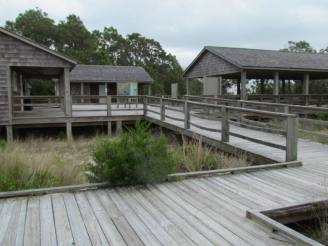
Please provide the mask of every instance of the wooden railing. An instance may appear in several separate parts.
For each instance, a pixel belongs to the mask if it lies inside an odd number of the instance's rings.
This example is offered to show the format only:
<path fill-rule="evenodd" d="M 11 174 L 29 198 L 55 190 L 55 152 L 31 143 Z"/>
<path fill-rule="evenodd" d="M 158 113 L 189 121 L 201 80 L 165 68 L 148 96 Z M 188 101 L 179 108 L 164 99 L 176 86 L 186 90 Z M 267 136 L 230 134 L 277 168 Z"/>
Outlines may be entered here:
<path fill-rule="evenodd" d="M 49 118 L 63 116 L 64 112 L 64 97 L 60 96 L 13 96 L 12 101 L 13 118 L 18 117 Z"/>
<path fill-rule="evenodd" d="M 300 126 L 298 129 L 299 132 L 307 135 L 314 136 L 320 139 L 327 140 L 328 142 L 328 134 L 318 132 L 318 129 L 323 129 L 328 128 L 328 121 L 325 121 L 314 119 L 307 117 L 310 114 L 315 114 L 319 113 L 328 115 L 328 107 L 323 107 L 307 106 L 276 103 L 263 102 L 243 100 L 235 100 L 218 98 L 194 96 L 185 96 L 186 99 L 193 101 L 209 103 L 230 106 L 238 107 L 261 110 L 276 112 L 290 113 L 295 114 L 299 117 Z M 276 130 L 280 126 L 275 122 L 269 122 L 265 123 L 248 119 L 243 115 L 238 114 L 235 118 L 237 121 L 238 119 L 239 125 L 250 128 L 272 132 L 277 132 Z"/>
<path fill-rule="evenodd" d="M 111 116 L 113 112 L 118 111 L 130 111 L 143 110 L 143 106 L 144 96 L 110 96 L 112 95 L 104 96 L 100 96 L 87 95 L 83 96 L 72 96 L 72 103 L 71 105 L 73 113 L 82 112 L 89 112 L 91 117 L 93 112 L 106 112 L 105 116 Z"/>
<path fill-rule="evenodd" d="M 231 106 L 206 103 L 160 97 L 152 97 L 146 96 L 147 106 L 145 110 L 145 115 L 147 116 L 148 112 L 158 114 L 161 121 L 165 121 L 166 118 L 184 123 L 184 129 L 189 130 L 192 126 L 204 130 L 221 133 L 221 142 L 229 142 L 231 136 L 243 139 L 260 144 L 283 150 L 286 152 L 286 161 L 293 161 L 297 159 L 297 136 L 298 120 L 296 115 L 287 113 L 275 112 Z M 233 124 L 233 115 L 249 114 L 249 113 L 263 117 L 268 117 L 274 120 L 276 119 L 284 122 L 284 128 L 279 130 L 279 134 L 286 136 L 286 144 L 282 145 L 278 143 L 269 142 L 262 139 L 251 136 L 243 135 L 230 130 L 230 125 Z M 204 125 L 200 125 L 194 122 L 191 116 L 201 118 L 201 114 L 197 113 L 200 108 L 206 111 L 212 110 L 220 114 L 218 119 L 221 123 L 221 128 L 215 128 Z M 166 112 L 169 110 L 182 112 L 181 117 L 175 116 Z M 159 111 L 155 109 L 159 107 Z M 148 108 L 149 105 L 152 108 Z"/>
<path fill-rule="evenodd" d="M 269 94 L 250 94 L 248 95 L 247 96 L 247 100 L 261 101 L 262 102 L 281 103 L 299 105 L 315 105 L 319 106 L 328 104 L 328 94 L 311 94 L 307 95 L 303 94 L 281 94 L 277 95 Z M 223 96 L 219 96 L 219 98 L 224 99 L 240 100 L 240 96 L 238 95 L 221 95 Z M 207 96 L 203 96 L 201 97 L 213 98 L 216 96 L 209 95 Z"/>

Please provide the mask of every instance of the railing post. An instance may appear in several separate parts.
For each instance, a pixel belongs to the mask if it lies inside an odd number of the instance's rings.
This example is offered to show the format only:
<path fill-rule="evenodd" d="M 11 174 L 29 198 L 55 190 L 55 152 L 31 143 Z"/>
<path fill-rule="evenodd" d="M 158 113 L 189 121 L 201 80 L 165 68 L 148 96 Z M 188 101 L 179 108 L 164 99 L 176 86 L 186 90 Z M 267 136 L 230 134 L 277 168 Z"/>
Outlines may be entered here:
<path fill-rule="evenodd" d="M 110 95 L 108 95 L 107 98 L 107 115 L 108 117 L 111 116 L 111 106 L 112 100 Z"/>
<path fill-rule="evenodd" d="M 184 127 L 185 129 L 189 129 L 190 127 L 190 110 L 189 106 L 190 106 L 188 103 L 188 101 L 185 101 L 184 108 L 184 115 L 185 113 L 184 120 Z"/>
<path fill-rule="evenodd" d="M 163 99 L 163 95 L 160 99 L 160 120 L 163 121 L 165 120 L 165 105 Z"/>
<path fill-rule="evenodd" d="M 287 120 L 286 129 L 286 161 L 293 161 L 297 160 L 297 154 L 298 146 L 297 148 L 298 141 L 297 137 L 298 127 L 298 120 L 296 116 L 288 116 L 286 120 Z"/>
<path fill-rule="evenodd" d="M 147 114 L 147 104 L 148 100 L 147 96 L 144 96 L 143 99 L 143 113 L 145 117 Z"/>
<path fill-rule="evenodd" d="M 228 108 L 224 107 L 222 107 L 221 110 L 222 117 L 221 126 L 221 141 L 224 142 L 229 142 L 229 115 Z"/>

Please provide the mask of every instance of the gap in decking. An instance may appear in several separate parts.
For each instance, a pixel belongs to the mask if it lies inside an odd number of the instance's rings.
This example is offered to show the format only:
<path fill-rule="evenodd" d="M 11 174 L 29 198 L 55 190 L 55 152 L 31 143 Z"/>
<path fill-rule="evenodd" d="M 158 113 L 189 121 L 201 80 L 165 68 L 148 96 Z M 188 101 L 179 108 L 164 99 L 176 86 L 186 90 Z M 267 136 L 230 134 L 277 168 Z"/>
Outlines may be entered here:
<path fill-rule="evenodd" d="M 325 245 L 328 245 L 328 200 L 324 201 L 302 204 L 300 205 L 262 212 L 262 213 L 280 223 L 308 237 Z"/>

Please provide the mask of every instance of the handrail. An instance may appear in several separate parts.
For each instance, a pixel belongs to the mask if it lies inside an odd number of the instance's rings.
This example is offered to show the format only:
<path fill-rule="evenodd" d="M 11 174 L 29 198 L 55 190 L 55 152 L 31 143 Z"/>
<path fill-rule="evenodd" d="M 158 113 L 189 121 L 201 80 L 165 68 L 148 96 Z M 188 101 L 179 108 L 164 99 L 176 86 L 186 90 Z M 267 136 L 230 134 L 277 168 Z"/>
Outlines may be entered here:
<path fill-rule="evenodd" d="M 297 134 L 298 122 L 297 115 L 288 113 L 280 112 L 274 112 L 262 110 L 244 108 L 235 106 L 231 106 L 214 104 L 185 100 L 164 98 L 163 97 L 145 96 L 146 100 L 150 99 L 154 99 L 159 100 L 159 112 L 161 121 L 165 121 L 166 112 L 165 102 L 184 103 L 184 129 L 189 130 L 191 125 L 197 127 L 197 125 L 191 123 L 191 112 L 192 108 L 196 106 L 205 108 L 210 109 L 219 109 L 221 113 L 221 129 L 218 131 L 221 132 L 221 142 L 230 142 L 229 136 L 231 135 L 235 137 L 242 138 L 254 142 L 275 148 L 285 150 L 286 156 L 286 161 L 292 161 L 297 160 Z M 239 134 L 230 131 L 230 116 L 232 112 L 245 113 L 251 113 L 259 115 L 264 115 L 269 116 L 273 118 L 279 118 L 285 120 L 285 128 L 286 144 L 285 146 L 269 142 L 252 137 Z M 167 117 L 172 119 L 172 116 Z"/>

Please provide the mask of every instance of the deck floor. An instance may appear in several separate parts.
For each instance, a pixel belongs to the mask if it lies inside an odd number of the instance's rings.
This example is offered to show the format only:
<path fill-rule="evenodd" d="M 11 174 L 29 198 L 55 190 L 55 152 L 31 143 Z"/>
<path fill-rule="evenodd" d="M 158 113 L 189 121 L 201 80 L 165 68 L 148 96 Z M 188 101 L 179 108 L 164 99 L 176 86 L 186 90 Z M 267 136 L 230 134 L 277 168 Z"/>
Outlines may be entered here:
<path fill-rule="evenodd" d="M 189 179 L 182 181 L 137 187 L 117 188 L 29 197 L 5 199 L 0 200 L 0 245 L 189 245 L 295 245 L 287 239 L 272 233 L 264 227 L 245 217 L 246 210 L 259 210 L 275 208 L 328 198 L 327 186 L 328 146 L 305 140 L 299 140 L 299 159 L 303 161 L 303 167 L 262 171 L 252 173 Z M 268 157 L 281 162 L 284 158 L 284 152 L 245 140 L 231 137 L 230 144 Z M 230 130 L 284 144 L 284 137 L 274 134 L 261 132 L 233 126 Z M 192 126 L 191 130 L 211 138 L 219 140 L 220 134 L 197 129 Z M 198 124 L 221 127 L 217 121 L 192 118 Z M 183 122 L 166 119 L 167 123 L 182 126 Z M 182 118 L 182 114 L 178 112 L 168 111 L 169 115 Z M 147 117 L 160 118 L 157 114 L 149 113 Z"/>

